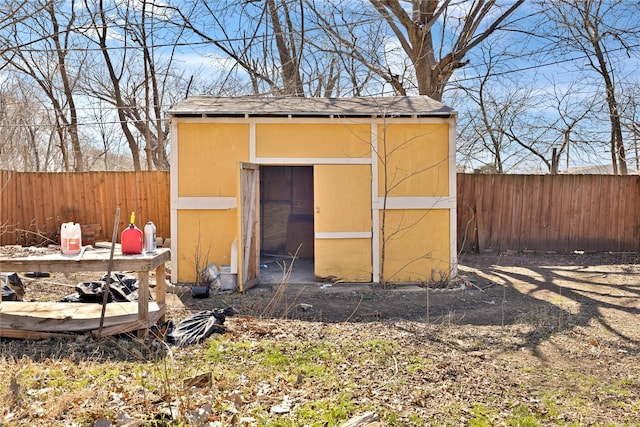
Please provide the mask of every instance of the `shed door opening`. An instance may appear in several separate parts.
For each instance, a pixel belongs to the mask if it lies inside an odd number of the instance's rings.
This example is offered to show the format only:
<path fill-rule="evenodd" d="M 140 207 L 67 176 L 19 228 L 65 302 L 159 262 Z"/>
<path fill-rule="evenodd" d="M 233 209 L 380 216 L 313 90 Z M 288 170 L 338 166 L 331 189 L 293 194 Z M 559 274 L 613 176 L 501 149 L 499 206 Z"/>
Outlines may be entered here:
<path fill-rule="evenodd" d="M 295 256 L 294 266 L 295 276 L 289 281 L 314 281 L 313 270 L 314 246 L 314 215 L 313 166 L 260 166 L 261 232 L 261 263 L 263 267 L 260 273 L 260 281 L 264 283 L 275 281 L 282 278 L 282 261 L 287 263 Z"/>

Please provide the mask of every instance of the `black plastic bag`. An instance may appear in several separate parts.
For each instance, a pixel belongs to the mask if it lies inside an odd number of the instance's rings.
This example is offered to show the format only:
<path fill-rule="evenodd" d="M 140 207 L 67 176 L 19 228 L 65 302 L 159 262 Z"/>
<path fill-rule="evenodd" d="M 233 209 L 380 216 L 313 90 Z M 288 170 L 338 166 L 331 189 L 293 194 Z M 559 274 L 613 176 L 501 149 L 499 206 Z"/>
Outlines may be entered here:
<path fill-rule="evenodd" d="M 10 288 L 7 284 L 3 283 L 2 284 L 2 301 L 18 301 L 18 299 L 17 295 L 12 288 Z"/>
<path fill-rule="evenodd" d="M 225 333 L 226 329 L 223 325 L 227 316 L 235 315 L 235 310 L 231 307 L 223 309 L 216 309 L 199 312 L 192 316 L 179 322 L 177 325 L 170 324 L 168 328 L 167 337 L 167 341 L 180 347 L 196 344 L 201 342 L 214 333 Z"/>
<path fill-rule="evenodd" d="M 80 301 L 87 302 L 102 303 L 103 299 L 104 291 L 104 282 L 98 281 L 93 281 L 89 282 L 83 282 L 76 285 L 76 290 L 80 297 Z M 113 301 L 110 294 L 107 302 Z"/>
<path fill-rule="evenodd" d="M 0 282 L 2 290 L 2 301 L 20 301 L 23 299 L 25 291 L 23 283 L 17 273 L 0 273 Z"/>
<path fill-rule="evenodd" d="M 116 273 L 111 276 L 109 288 L 109 294 L 107 299 L 107 303 L 116 302 L 136 302 L 138 299 L 138 278 L 122 274 Z M 97 303 L 102 303 L 107 277 L 106 273 L 99 281 L 83 282 L 76 285 L 76 289 L 77 293 L 64 297 L 60 302 L 74 302 Z"/>

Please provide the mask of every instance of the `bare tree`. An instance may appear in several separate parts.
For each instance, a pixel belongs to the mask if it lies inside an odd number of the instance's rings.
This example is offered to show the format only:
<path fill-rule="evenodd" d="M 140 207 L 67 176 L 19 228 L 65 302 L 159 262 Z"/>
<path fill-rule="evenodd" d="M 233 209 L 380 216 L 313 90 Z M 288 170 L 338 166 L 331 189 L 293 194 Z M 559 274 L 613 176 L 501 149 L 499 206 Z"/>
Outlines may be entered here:
<path fill-rule="evenodd" d="M 490 153 L 492 163 L 483 168 L 495 173 L 504 173 L 515 167 L 528 172 L 541 163 L 551 174 L 558 174 L 561 158 L 566 155 L 566 167 L 569 168 L 570 148 L 574 147 L 576 158 L 583 153 L 592 151 L 594 142 L 585 140 L 585 131 L 581 126 L 582 122 L 595 114 L 593 98 L 584 98 L 583 93 L 577 83 L 564 87 L 551 82 L 549 88 L 553 93 L 539 92 L 529 87 L 521 87 L 514 79 L 489 79 L 487 73 L 481 80 L 478 86 L 473 88 L 465 88 L 467 99 L 476 105 L 463 121 L 460 138 L 461 142 L 460 153 L 465 160 L 475 163 Z"/>
<path fill-rule="evenodd" d="M 25 47 L 5 51 L 3 56 L 13 69 L 33 79 L 46 95 L 54 110 L 59 127 L 59 145 L 65 170 L 84 171 L 84 162 L 78 130 L 78 111 L 75 98 L 75 89 L 84 58 L 84 52 L 77 46 L 72 34 L 76 18 L 74 1 L 67 5 L 60 1 L 33 3 L 34 11 L 29 18 L 12 23 L 9 35 L 12 45 Z M 41 42 L 33 43 L 25 41 L 25 37 L 30 38 L 33 33 Z M 69 159 L 66 143 L 70 144 L 73 157 Z M 69 62 L 75 62 L 72 67 Z"/>
<path fill-rule="evenodd" d="M 142 0 L 138 2 L 140 9 L 138 13 L 123 15 L 124 29 L 130 36 L 132 42 L 142 54 L 142 66 L 144 79 L 141 84 L 144 93 L 143 97 L 137 95 L 138 88 L 134 86 L 134 93 L 127 97 L 131 108 L 125 110 L 131 121 L 145 141 L 145 151 L 148 169 L 161 169 L 168 170 L 169 166 L 166 151 L 166 146 L 168 127 L 163 117 L 163 104 L 170 92 L 169 87 L 174 84 L 172 65 L 178 43 L 166 43 L 171 40 L 178 40 L 185 28 L 179 28 L 176 34 L 170 33 L 163 25 L 163 13 L 164 9 L 156 5 L 154 1 Z M 163 55 L 156 55 L 158 42 L 167 44 Z M 166 58 L 162 61 L 159 57 Z"/>
<path fill-rule="evenodd" d="M 120 127 L 132 155 L 134 169 L 141 170 L 145 161 L 145 169 L 169 170 L 167 151 L 169 125 L 164 116 L 164 110 L 175 98 L 177 93 L 184 85 L 178 81 L 182 78 L 182 72 L 174 69 L 174 60 L 183 28 L 169 25 L 166 13 L 168 9 L 148 0 L 128 0 L 112 4 L 101 1 L 84 0 L 89 14 L 86 35 L 98 48 L 107 73 L 92 73 L 84 89 L 87 94 L 112 105 Z M 140 156 L 144 150 L 144 159 Z"/>
<path fill-rule="evenodd" d="M 89 24 L 90 33 L 88 32 L 89 37 L 96 37 L 95 43 L 99 46 L 107 71 L 108 78 L 111 84 L 110 91 L 105 99 L 111 98 L 113 102 L 121 129 L 129 146 L 132 157 L 135 170 L 141 170 L 140 154 L 137 141 L 130 127 L 127 119 L 126 110 L 128 107 L 122 88 L 123 80 L 126 76 L 125 72 L 127 59 L 126 54 L 128 47 L 128 40 L 126 36 L 122 42 L 123 46 L 118 46 L 117 51 L 123 54 L 116 61 L 112 56 L 112 52 L 108 44 L 116 25 L 111 20 L 116 16 L 104 7 L 104 1 L 100 0 L 95 4 L 91 4 L 90 0 L 84 0 L 85 8 L 90 11 Z"/>
<path fill-rule="evenodd" d="M 346 23 L 345 27 L 325 25 L 324 29 L 334 40 L 340 55 L 350 55 L 356 58 L 391 85 L 395 94 L 404 95 L 415 90 L 418 94 L 427 95 L 437 100 L 442 100 L 445 87 L 455 71 L 468 63 L 467 54 L 495 33 L 509 25 L 508 20 L 525 1 L 518 0 L 502 4 L 496 0 L 477 0 L 462 3 L 449 0 L 370 0 L 370 4 L 392 33 L 376 50 L 362 50 L 359 41 L 345 35 L 345 31 L 366 35 L 365 31 L 344 30 L 350 26 L 359 25 L 368 25 L 375 16 L 365 9 L 358 22 Z M 402 63 L 398 55 L 388 55 L 390 48 L 396 44 L 400 46 L 402 52 L 409 61 L 409 69 L 399 72 L 398 65 Z M 345 3 L 335 0 L 336 7 Z"/>
<path fill-rule="evenodd" d="M 345 62 L 329 48 L 329 41 L 318 26 L 318 11 L 302 0 L 268 0 L 264 2 L 238 2 L 229 0 L 214 3 L 201 0 L 194 0 L 189 7 L 170 8 L 180 18 L 176 25 L 185 27 L 204 42 L 213 46 L 225 57 L 230 59 L 225 70 L 228 81 L 235 84 L 221 88 L 223 92 L 233 94 L 244 93 L 295 96 L 339 96 L 342 90 L 349 91 L 348 79 L 343 79 Z M 244 89 L 236 85 L 244 81 Z M 217 60 L 222 65 L 225 60 Z"/>
<path fill-rule="evenodd" d="M 480 47 L 474 58 L 478 66 L 467 74 L 466 86 L 458 82 L 457 89 L 464 95 L 465 113 L 461 119 L 459 151 L 464 161 L 474 165 L 474 169 L 495 173 L 504 173 L 522 161 L 522 157 L 516 147 L 514 135 L 509 135 L 509 129 L 517 127 L 525 133 L 529 130 L 524 118 L 534 103 L 532 88 L 519 85 L 516 73 L 508 68 L 509 62 L 513 57 L 502 52 L 496 52 L 490 47 Z"/>
<path fill-rule="evenodd" d="M 640 81 L 636 79 L 630 79 L 622 88 L 622 97 L 620 105 L 623 130 L 631 141 L 631 147 L 633 155 L 633 162 L 636 171 L 640 171 Z"/>
<path fill-rule="evenodd" d="M 640 22 L 637 18 L 640 8 L 637 2 L 628 2 L 621 0 L 553 0 L 540 3 L 553 27 L 548 37 L 556 42 L 555 46 L 561 55 L 577 52 L 582 55 L 584 66 L 596 73 L 604 89 L 610 127 L 610 151 L 614 173 L 627 174 L 627 166 L 620 111 L 617 78 L 623 68 L 616 60 L 616 53 L 621 51 L 630 56 L 640 37 Z"/>
<path fill-rule="evenodd" d="M 300 58 L 303 52 L 305 39 L 304 24 L 304 9 L 300 6 L 300 22 L 301 32 L 295 26 L 286 0 L 280 0 L 277 5 L 275 0 L 266 0 L 265 3 L 270 19 L 274 37 L 281 66 L 281 76 L 283 84 L 282 95 L 304 96 L 303 87 L 300 74 Z"/>
<path fill-rule="evenodd" d="M 55 122 L 50 116 L 51 111 L 47 106 L 47 102 L 39 88 L 32 80 L 20 75 L 5 79 L 0 88 L 0 168 L 10 170 L 18 170 L 42 172 L 60 170 L 60 152 L 54 147 L 57 140 Z"/>
<path fill-rule="evenodd" d="M 39 8 L 43 8 L 43 4 L 39 4 L 34 11 L 33 4 L 28 0 L 22 0 L 18 1 L 12 0 L 2 0 L 0 4 L 0 56 L 10 51 L 23 48 L 39 41 L 37 38 L 33 39 L 25 40 L 23 44 L 19 45 L 15 45 L 10 38 L 5 35 L 6 30 L 10 33 L 13 28 L 20 23 L 30 18 L 33 13 Z M 5 67 L 6 63 L 0 65 L 0 69 Z"/>

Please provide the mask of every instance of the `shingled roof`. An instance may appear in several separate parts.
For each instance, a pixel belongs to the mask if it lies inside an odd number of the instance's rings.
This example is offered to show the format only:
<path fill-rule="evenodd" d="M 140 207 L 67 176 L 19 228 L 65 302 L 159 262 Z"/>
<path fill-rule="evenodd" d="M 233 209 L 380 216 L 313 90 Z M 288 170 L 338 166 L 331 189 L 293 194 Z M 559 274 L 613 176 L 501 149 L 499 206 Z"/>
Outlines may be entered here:
<path fill-rule="evenodd" d="M 264 117 L 448 117 L 456 115 L 456 111 L 426 96 L 363 97 L 341 98 L 264 97 L 253 96 L 231 97 L 193 96 L 179 103 L 169 110 L 169 114 L 178 117 L 237 117 L 241 116 Z"/>

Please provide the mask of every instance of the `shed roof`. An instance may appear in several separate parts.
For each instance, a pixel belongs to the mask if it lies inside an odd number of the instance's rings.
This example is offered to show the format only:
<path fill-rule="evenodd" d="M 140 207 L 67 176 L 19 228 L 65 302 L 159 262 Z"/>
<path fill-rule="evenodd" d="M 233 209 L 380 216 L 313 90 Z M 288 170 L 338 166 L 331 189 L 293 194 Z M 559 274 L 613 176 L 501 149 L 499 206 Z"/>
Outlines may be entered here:
<path fill-rule="evenodd" d="M 194 96 L 187 99 L 170 108 L 169 113 L 174 116 L 192 116 L 230 117 L 246 116 L 269 117 L 380 117 L 450 117 L 456 114 L 455 110 L 426 96 L 361 97 L 341 98 L 266 97 L 260 96 L 225 97 L 203 96 Z"/>

